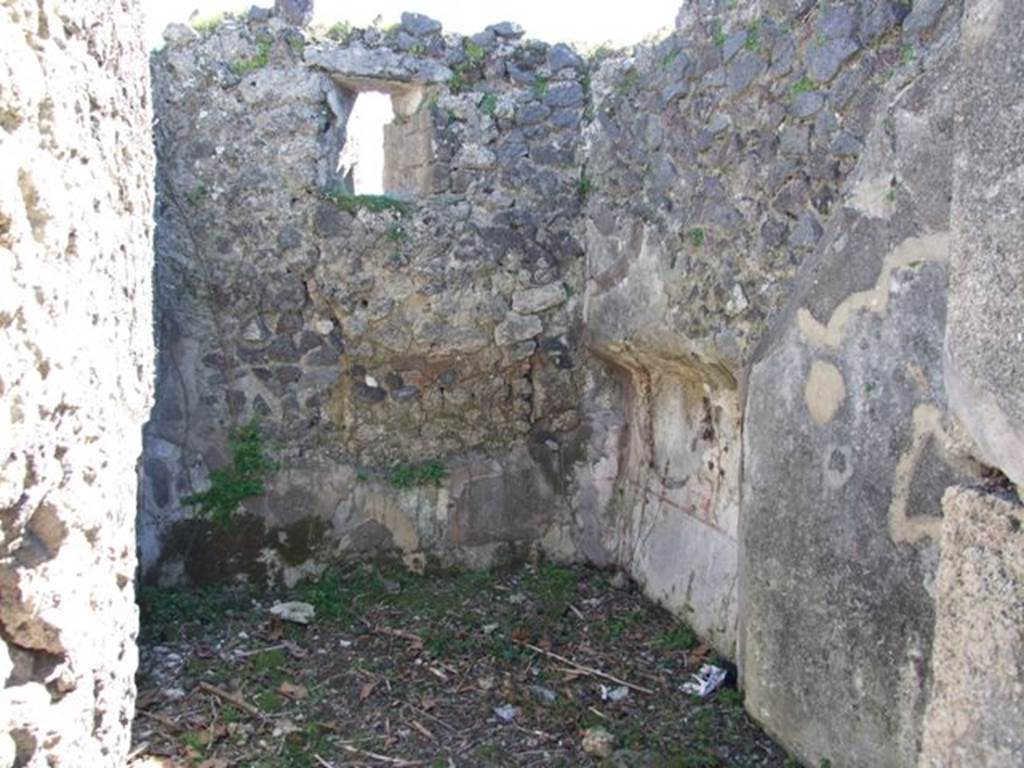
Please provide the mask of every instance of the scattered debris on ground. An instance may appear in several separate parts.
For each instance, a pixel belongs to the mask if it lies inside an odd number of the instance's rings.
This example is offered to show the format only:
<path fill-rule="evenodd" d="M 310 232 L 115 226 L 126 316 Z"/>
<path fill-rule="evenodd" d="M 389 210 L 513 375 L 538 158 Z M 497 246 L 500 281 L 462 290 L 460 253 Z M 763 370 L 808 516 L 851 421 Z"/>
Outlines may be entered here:
<path fill-rule="evenodd" d="M 285 594 L 268 595 L 235 588 L 197 591 L 141 590 L 142 626 L 133 766 L 207 768 L 326 768 L 348 766 L 597 766 L 636 767 L 791 766 L 784 753 L 747 718 L 737 689 L 723 686 L 703 698 L 683 692 L 683 684 L 704 665 L 721 661 L 691 630 L 648 602 L 621 576 L 588 568 L 543 564 L 514 571 L 419 575 L 380 566 L 363 565 L 332 571 Z M 308 624 L 289 621 L 285 613 L 310 619 Z M 278 607 L 306 603 L 296 614 Z"/>

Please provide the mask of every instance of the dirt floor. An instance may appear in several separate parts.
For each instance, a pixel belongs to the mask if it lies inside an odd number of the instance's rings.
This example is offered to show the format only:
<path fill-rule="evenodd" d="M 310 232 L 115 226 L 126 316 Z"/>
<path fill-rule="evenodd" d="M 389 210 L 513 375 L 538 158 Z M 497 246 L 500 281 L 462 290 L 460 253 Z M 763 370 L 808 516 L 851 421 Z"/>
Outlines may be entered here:
<path fill-rule="evenodd" d="M 727 686 L 703 700 L 680 689 L 701 664 L 716 660 L 687 626 L 649 604 L 622 575 L 585 568 L 538 565 L 520 570 L 419 576 L 402 570 L 365 565 L 326 573 L 317 580 L 277 595 L 225 588 L 195 592 L 142 589 L 138 713 L 134 726 L 133 766 L 326 768 L 330 766 L 660 766 L 797 766 L 744 714 L 741 693 Z M 309 625 L 281 622 L 268 609 L 280 600 L 306 601 L 317 609 Z"/>

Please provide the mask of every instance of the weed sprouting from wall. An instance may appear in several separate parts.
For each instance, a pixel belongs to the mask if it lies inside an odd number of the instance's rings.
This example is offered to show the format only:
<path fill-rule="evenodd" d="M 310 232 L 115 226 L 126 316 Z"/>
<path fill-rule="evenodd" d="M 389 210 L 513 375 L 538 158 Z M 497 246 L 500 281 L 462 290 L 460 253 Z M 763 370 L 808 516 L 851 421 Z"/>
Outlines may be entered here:
<path fill-rule="evenodd" d="M 266 66 L 269 61 L 269 55 L 273 42 L 270 38 L 262 37 L 257 41 L 258 51 L 256 55 L 250 58 L 242 59 L 235 61 L 230 64 L 231 71 L 238 76 L 242 76 Z"/>
<path fill-rule="evenodd" d="M 441 460 L 433 459 L 419 465 L 408 465 L 400 464 L 393 468 L 389 477 L 390 484 L 397 489 L 406 489 L 417 486 L 432 485 L 439 488 L 448 473 L 447 468 Z"/>
<path fill-rule="evenodd" d="M 493 93 L 486 93 L 479 103 L 479 107 L 482 113 L 493 117 L 497 111 L 498 101 L 497 95 Z"/>
<path fill-rule="evenodd" d="M 336 189 L 325 192 L 326 196 L 340 209 L 354 215 L 361 210 L 365 210 L 375 213 L 393 211 L 401 215 L 409 213 L 412 209 L 412 204 L 388 195 L 368 195 L 355 194 L 344 190 Z"/>
<path fill-rule="evenodd" d="M 182 503 L 196 507 L 197 514 L 208 519 L 217 527 L 226 527 L 244 499 L 265 494 L 265 481 L 268 474 L 276 468 L 276 464 L 268 457 L 264 435 L 255 421 L 235 432 L 229 444 L 232 456 L 231 464 L 210 472 L 210 487 L 205 491 L 184 497 Z"/>
<path fill-rule="evenodd" d="M 201 34 L 210 33 L 219 27 L 225 19 L 225 14 L 223 12 L 203 17 L 199 17 L 191 21 L 190 24 L 195 31 Z"/>

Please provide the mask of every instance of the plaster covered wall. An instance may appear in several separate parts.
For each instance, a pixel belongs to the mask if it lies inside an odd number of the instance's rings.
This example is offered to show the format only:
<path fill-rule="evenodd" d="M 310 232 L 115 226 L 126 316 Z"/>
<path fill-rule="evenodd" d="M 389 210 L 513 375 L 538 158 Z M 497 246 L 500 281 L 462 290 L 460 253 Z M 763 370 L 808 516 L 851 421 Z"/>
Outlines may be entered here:
<path fill-rule="evenodd" d="M 772 562 L 797 579 L 778 590 L 783 601 L 797 588 L 812 590 L 839 550 L 856 561 L 861 552 L 831 526 L 820 526 L 821 545 L 800 541 L 810 520 L 830 507 L 864 527 L 863 513 L 878 517 L 870 535 L 888 543 L 885 491 L 873 499 L 836 503 L 833 494 L 879 480 L 907 451 L 929 476 L 899 490 L 896 506 L 912 516 L 920 504 L 936 511 L 942 488 L 960 475 L 926 447 L 929 431 L 902 448 L 913 415 L 884 413 L 893 396 L 878 375 L 901 359 L 910 373 L 890 369 L 903 384 L 943 403 L 940 353 L 944 324 L 945 260 L 949 213 L 952 64 L 956 56 L 958 6 L 891 3 L 788 4 L 696 2 L 683 5 L 675 34 L 599 64 L 593 76 L 594 121 L 584 130 L 586 170 L 596 189 L 586 209 L 585 343 L 622 383 L 605 412 L 627 424 L 614 447 L 594 445 L 594 461 L 618 467 L 601 523 L 607 545 L 653 596 L 680 612 L 727 654 L 735 653 L 741 613 L 761 611 L 758 575 Z M 844 327 L 864 309 L 884 314 L 892 277 L 908 266 L 905 294 L 913 274 L 922 298 L 907 314 L 914 331 L 880 346 L 881 328 L 842 353 Z M 875 423 L 858 422 L 847 437 L 818 438 L 848 399 L 868 398 Z M 834 359 L 837 352 L 858 359 L 858 381 L 849 382 Z M 797 564 L 761 548 L 779 540 L 809 572 L 799 578 Z M 762 632 L 782 614 L 775 604 L 749 625 Z M 928 594 L 920 591 L 921 631 L 929 633 Z M 912 577 L 920 590 L 936 560 L 933 550 L 927 567 Z M 881 606 L 872 624 L 887 625 L 891 606 Z M 759 668 L 751 685 L 770 685 L 771 674 Z M 778 618 L 780 653 L 792 643 Z M 802 353 L 781 352 L 787 332 Z M 814 566 L 807 555 L 828 550 L 829 558 Z M 862 569 L 871 581 L 884 569 L 876 564 Z M 808 630 L 799 635 L 814 643 L 828 636 Z M 823 484 L 817 491 L 802 483 L 805 476 Z M 843 601 L 825 599 L 838 612 Z"/>
<path fill-rule="evenodd" d="M 1024 675 L 1024 596 L 1021 531 L 1024 509 L 1020 502 L 1020 403 L 1019 372 L 1024 369 L 1021 346 L 1024 298 L 1019 289 L 1024 272 L 1024 230 L 1020 216 L 1024 162 L 1024 131 L 1011 116 L 1022 111 L 1021 74 L 1024 60 L 1015 34 L 1024 21 L 1024 8 L 1012 3 L 972 0 L 965 4 L 959 76 L 956 83 L 956 138 L 952 212 L 950 310 L 946 333 L 946 384 L 952 408 L 975 443 L 977 454 L 991 464 L 986 485 L 948 489 L 943 497 L 942 556 L 936 587 L 935 643 L 932 664 L 934 683 L 928 707 L 919 765 L 923 768 L 956 765 L 1014 766 L 1024 761 L 1022 686 Z"/>
<path fill-rule="evenodd" d="M 151 323 L 152 150 L 149 87 L 139 14 L 135 3 L 5 2 L 0 9 L 0 357 L 0 698 L 0 766 L 122 766 L 127 755 L 134 696 L 136 613 L 134 602 L 136 462 L 141 450 L 141 428 L 151 403 L 153 346 Z"/>

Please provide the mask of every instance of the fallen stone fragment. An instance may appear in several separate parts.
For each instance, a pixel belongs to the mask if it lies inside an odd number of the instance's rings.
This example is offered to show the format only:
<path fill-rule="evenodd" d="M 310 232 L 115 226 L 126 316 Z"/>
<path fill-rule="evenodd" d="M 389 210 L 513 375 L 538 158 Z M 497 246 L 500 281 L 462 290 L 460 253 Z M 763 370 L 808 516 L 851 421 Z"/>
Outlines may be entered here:
<path fill-rule="evenodd" d="M 587 729 L 584 733 L 582 740 L 582 748 L 585 753 L 591 756 L 599 758 L 607 758 L 611 756 L 614 750 L 615 744 L 615 736 L 603 728 L 598 726 Z"/>
<path fill-rule="evenodd" d="M 507 704 L 494 708 L 494 713 L 502 720 L 506 722 L 510 722 L 516 718 L 520 711 L 517 707 Z"/>
<path fill-rule="evenodd" d="M 305 625 L 310 623 L 315 615 L 315 609 L 313 605 L 303 602 L 294 601 L 290 602 L 278 603 L 269 609 L 273 615 L 277 616 L 283 620 Z"/>
<path fill-rule="evenodd" d="M 555 702 L 557 698 L 557 692 L 543 686 L 535 685 L 531 685 L 529 689 L 536 699 L 546 704 L 551 704 Z"/>
<path fill-rule="evenodd" d="M 305 686 L 300 685 L 286 681 L 283 681 L 279 687 L 279 692 L 291 699 L 296 700 L 303 700 L 308 698 L 309 692 Z"/>
<path fill-rule="evenodd" d="M 495 679 L 491 676 L 484 676 L 477 679 L 477 686 L 483 691 L 491 691 L 495 686 Z"/>

